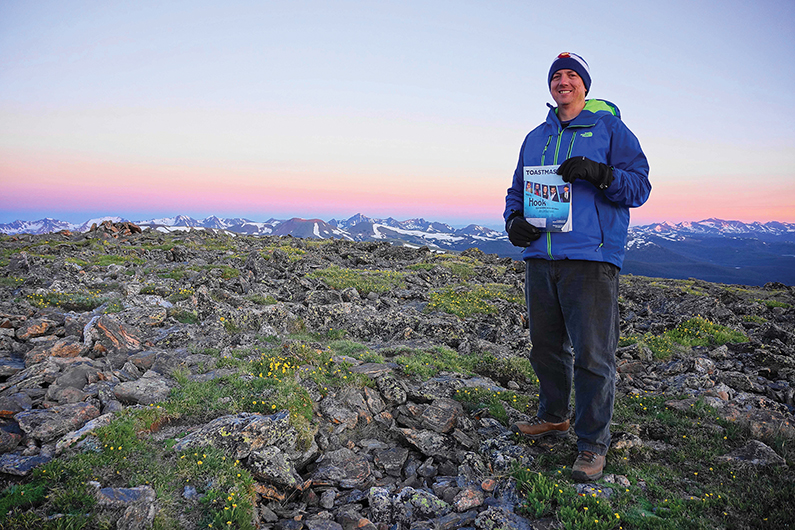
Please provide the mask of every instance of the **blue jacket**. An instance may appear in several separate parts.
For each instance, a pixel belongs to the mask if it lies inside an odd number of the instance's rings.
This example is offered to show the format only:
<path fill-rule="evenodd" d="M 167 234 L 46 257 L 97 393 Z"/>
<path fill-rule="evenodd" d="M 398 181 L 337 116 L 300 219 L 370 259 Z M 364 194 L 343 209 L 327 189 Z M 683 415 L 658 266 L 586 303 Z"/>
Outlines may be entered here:
<path fill-rule="evenodd" d="M 651 185 L 648 179 L 648 162 L 635 135 L 620 121 L 620 112 L 614 104 L 603 100 L 587 100 L 584 110 L 563 130 L 555 109 L 551 107 L 546 120 L 527 135 L 521 149 L 512 185 L 507 191 L 504 216 L 506 220 L 513 210 L 523 211 L 523 166 L 556 165 L 573 156 L 582 156 L 613 167 L 614 182 L 602 191 L 587 181 L 576 180 L 571 187 L 572 232 L 542 233 L 542 237 L 523 250 L 523 259 L 538 258 L 555 260 L 566 259 L 608 262 L 622 267 L 629 220 L 629 208 L 641 206 L 649 197 Z"/>

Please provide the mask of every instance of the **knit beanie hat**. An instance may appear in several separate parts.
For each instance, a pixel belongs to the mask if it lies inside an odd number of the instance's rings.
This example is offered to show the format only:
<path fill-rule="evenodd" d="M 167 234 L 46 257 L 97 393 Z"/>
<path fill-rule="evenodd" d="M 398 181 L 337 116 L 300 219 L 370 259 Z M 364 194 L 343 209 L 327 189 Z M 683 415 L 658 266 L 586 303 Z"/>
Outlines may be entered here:
<path fill-rule="evenodd" d="M 578 55 L 568 52 L 563 52 L 557 56 L 550 68 L 548 76 L 548 86 L 551 84 L 552 78 L 555 72 L 562 69 L 570 69 L 574 71 L 580 76 L 583 81 L 587 94 L 590 88 L 591 83 L 591 79 L 588 65 L 584 59 Z"/>

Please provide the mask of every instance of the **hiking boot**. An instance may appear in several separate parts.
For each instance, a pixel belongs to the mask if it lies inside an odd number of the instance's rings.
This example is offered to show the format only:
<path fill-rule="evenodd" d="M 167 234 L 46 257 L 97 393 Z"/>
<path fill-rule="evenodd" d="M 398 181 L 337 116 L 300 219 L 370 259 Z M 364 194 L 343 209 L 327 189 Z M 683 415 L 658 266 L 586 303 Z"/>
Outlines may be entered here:
<path fill-rule="evenodd" d="M 535 415 L 530 421 L 524 422 L 517 422 L 511 425 L 510 430 L 516 434 L 522 435 L 533 440 L 537 440 L 548 436 L 555 437 L 565 437 L 568 433 L 570 423 L 569 420 L 558 423 L 554 423 L 543 420 Z"/>
<path fill-rule="evenodd" d="M 597 480 L 602 477 L 605 464 L 605 456 L 588 451 L 580 451 L 572 469 L 572 477 L 575 481 L 582 482 Z"/>

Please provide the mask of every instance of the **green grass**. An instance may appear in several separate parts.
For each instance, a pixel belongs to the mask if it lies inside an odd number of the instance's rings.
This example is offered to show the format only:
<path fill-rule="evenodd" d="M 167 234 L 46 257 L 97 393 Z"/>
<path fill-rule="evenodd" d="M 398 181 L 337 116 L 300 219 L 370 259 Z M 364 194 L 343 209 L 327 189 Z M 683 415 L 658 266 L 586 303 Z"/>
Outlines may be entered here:
<path fill-rule="evenodd" d="M 642 343 L 649 347 L 656 359 L 663 360 L 670 358 L 676 352 L 686 352 L 694 346 L 707 346 L 714 347 L 729 343 L 739 343 L 748 342 L 748 337 L 743 333 L 712 322 L 702 317 L 698 316 L 689 319 L 673 329 L 667 331 L 660 335 L 654 335 L 650 333 L 641 336 L 635 335 L 620 338 L 620 346 Z"/>
<path fill-rule="evenodd" d="M 715 411 L 698 401 L 686 413 L 665 407 L 666 397 L 646 394 L 620 397 L 616 400 L 614 419 L 618 429 L 643 428 L 642 438 L 662 441 L 671 447 L 666 451 L 654 451 L 645 447 L 621 451 L 609 450 L 605 473 L 626 476 L 631 483 L 628 487 L 597 480 L 597 489 L 613 489 L 611 498 L 577 495 L 570 477 L 570 467 L 577 453 L 572 441 L 566 441 L 550 446 L 531 465 L 516 469 L 513 473 L 523 494 L 522 512 L 529 517 L 554 517 L 567 528 L 618 529 L 626 528 L 639 529 L 788 528 L 795 520 L 795 483 L 787 469 L 756 467 L 752 470 L 719 461 L 718 457 L 744 445 L 751 437 L 747 429 L 719 418 Z M 794 454 L 791 449 L 779 450 L 790 462 Z"/>
<path fill-rule="evenodd" d="M 199 319 L 197 311 L 188 310 L 176 307 L 168 309 L 168 315 L 176 320 L 181 323 L 186 324 L 195 324 L 199 323 Z"/>
<path fill-rule="evenodd" d="M 325 269 L 314 271 L 306 276 L 321 279 L 331 288 L 339 290 L 353 287 L 364 297 L 371 292 L 378 293 L 384 293 L 397 288 L 405 288 L 404 278 L 406 273 L 387 270 L 372 270 L 343 268 L 333 265 Z"/>
<path fill-rule="evenodd" d="M 205 270 L 209 271 L 216 270 L 221 270 L 221 278 L 225 280 L 236 278 L 240 275 L 240 271 L 233 267 L 226 265 L 212 264 L 214 265 L 192 266 L 188 269 L 199 271 Z"/>
<path fill-rule="evenodd" d="M 272 305 L 277 303 L 278 301 L 271 295 L 264 296 L 259 294 L 255 294 L 245 297 L 250 301 L 255 304 L 260 305 Z"/>
<path fill-rule="evenodd" d="M 0 286 L 6 287 L 10 287 L 12 288 L 23 284 L 25 280 L 24 278 L 21 278 L 9 276 L 7 277 L 0 277 Z"/>
<path fill-rule="evenodd" d="M 435 347 L 424 350 L 418 350 L 406 348 L 399 350 L 393 361 L 400 365 L 406 374 L 416 376 L 424 380 L 435 376 L 442 371 L 447 371 L 465 374 L 474 374 L 474 367 L 477 362 L 477 355 L 463 356 L 446 347 Z"/>
<path fill-rule="evenodd" d="M 26 296 L 27 300 L 31 305 L 41 308 L 52 306 L 59 307 L 69 311 L 90 311 L 98 307 L 106 302 L 108 298 L 100 295 L 98 291 L 85 291 L 83 292 L 55 292 L 43 294 L 31 294 Z"/>
<path fill-rule="evenodd" d="M 511 391 L 495 391 L 482 388 L 467 388 L 456 390 L 454 398 L 459 401 L 464 405 L 466 411 L 471 413 L 483 409 L 487 409 L 490 416 L 496 419 L 506 426 L 509 424 L 509 418 L 504 405 L 507 405 L 522 412 L 527 411 L 532 402 L 534 405 L 538 401 L 531 399 L 527 394 L 521 394 Z"/>
<path fill-rule="evenodd" d="M 779 307 L 784 308 L 790 308 L 791 306 L 790 304 L 782 302 L 776 300 L 764 299 L 756 299 L 757 302 L 763 303 L 766 307 L 771 308 Z"/>
<path fill-rule="evenodd" d="M 273 252 L 278 249 L 286 253 L 290 261 L 299 261 L 306 254 L 305 250 L 286 245 L 276 245 L 272 246 L 268 246 L 262 249 L 260 253 L 265 259 L 272 259 Z M 320 245 L 322 241 L 313 242 L 314 245 Z M 308 243 L 307 246 L 311 246 Z"/>
<path fill-rule="evenodd" d="M 255 500 L 252 476 L 227 454 L 213 447 L 196 448 L 177 454 L 170 450 L 176 441 L 173 437 L 160 441 L 148 435 L 167 425 L 195 425 L 225 415 L 241 412 L 271 413 L 286 409 L 299 438 L 299 447 L 306 449 L 313 435 L 313 402 L 297 377 L 314 382 L 323 393 L 348 386 L 374 385 L 368 377 L 351 373 L 346 363 L 334 363 L 332 357 L 362 350 L 330 330 L 327 334 L 307 336 L 308 342 L 295 335 L 282 344 L 236 350 L 230 357 L 218 359 L 217 367 L 235 368 L 239 373 L 207 382 L 190 381 L 183 369 L 172 374 L 179 383 L 164 402 L 149 407 L 124 409 L 110 425 L 94 431 L 96 450 L 61 457 L 34 471 L 27 483 L 0 491 L 0 528 L 109 528 L 113 525 L 97 507 L 87 483 L 95 479 L 104 487 L 127 487 L 150 485 L 155 489 L 160 510 L 154 528 L 177 528 L 180 514 L 186 507 L 180 497 L 185 486 L 195 486 L 202 500 L 188 515 L 201 528 L 250 529 Z M 201 353 L 216 357 L 220 356 L 218 349 L 205 349 Z M 55 521 L 46 519 L 56 513 L 67 515 Z M 317 340 L 327 341 L 321 349 L 317 347 Z"/>
<path fill-rule="evenodd" d="M 440 311 L 456 315 L 462 319 L 477 314 L 497 314 L 497 306 L 492 303 L 496 300 L 500 299 L 519 304 L 523 302 L 523 296 L 514 292 L 511 287 L 503 284 L 489 284 L 487 285 L 463 285 L 456 287 L 450 287 L 437 290 L 430 293 L 430 300 L 426 307 L 426 312 Z"/>

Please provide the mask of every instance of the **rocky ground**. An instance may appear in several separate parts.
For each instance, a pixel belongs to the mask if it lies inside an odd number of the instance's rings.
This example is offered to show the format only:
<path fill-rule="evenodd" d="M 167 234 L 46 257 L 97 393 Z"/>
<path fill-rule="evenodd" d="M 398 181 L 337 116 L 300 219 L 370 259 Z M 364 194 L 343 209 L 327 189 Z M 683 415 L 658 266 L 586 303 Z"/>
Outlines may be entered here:
<path fill-rule="evenodd" d="M 235 490 L 249 497 L 249 512 L 232 526 L 290 529 L 413 528 L 552 528 L 564 525 L 562 515 L 534 518 L 523 506 L 525 493 L 510 474 L 520 466 L 533 466 L 556 450 L 574 454 L 574 436 L 557 444 L 531 444 L 510 434 L 506 426 L 534 411 L 537 383 L 521 362 L 530 350 L 523 307 L 524 263 L 471 249 L 456 256 L 383 244 L 270 237 L 234 237 L 202 232 L 165 235 L 131 225 L 104 224 L 87 233 L 2 237 L 0 246 L 0 479 L 6 499 L 22 485 L 38 483 L 46 471 L 86 453 L 106 454 L 115 449 L 101 442 L 115 421 L 132 412 L 163 407 L 182 392 L 275 378 L 274 350 L 304 364 L 281 360 L 281 371 L 294 387 L 264 385 L 251 406 L 213 401 L 189 412 L 170 411 L 136 434 L 137 439 L 165 444 L 168 452 L 204 465 L 198 453 L 211 446 L 254 481 Z M 762 288 L 621 276 L 622 344 L 618 352 L 618 396 L 662 398 L 669 410 L 712 407 L 715 432 L 731 421 L 750 433 L 748 443 L 720 457 L 747 466 L 787 466 L 781 440 L 795 440 L 795 292 L 792 287 L 770 283 Z M 110 520 L 119 528 L 196 527 L 209 511 L 197 509 L 215 486 L 198 480 L 164 493 L 164 486 L 127 474 L 123 480 L 103 474 L 85 484 L 95 515 L 85 515 L 88 527 Z M 665 452 L 669 442 L 657 423 L 616 424 L 606 477 L 597 485 L 571 485 L 581 494 L 641 485 L 609 464 L 625 455 Z M 473 370 L 423 370 L 410 364 L 419 353 L 490 359 Z M 66 514 L 44 499 L 24 508 L 45 521 L 60 521 Z M 308 373 L 321 367 L 325 372 L 360 382 L 324 386 Z M 483 394 L 514 396 L 495 412 Z M 284 405 L 294 396 L 306 396 L 304 416 Z M 250 370 L 258 361 L 268 375 Z M 314 351 L 312 364 L 303 349 Z"/>

